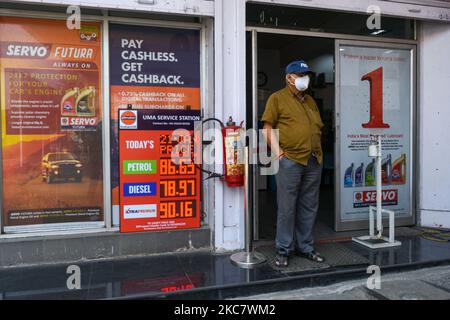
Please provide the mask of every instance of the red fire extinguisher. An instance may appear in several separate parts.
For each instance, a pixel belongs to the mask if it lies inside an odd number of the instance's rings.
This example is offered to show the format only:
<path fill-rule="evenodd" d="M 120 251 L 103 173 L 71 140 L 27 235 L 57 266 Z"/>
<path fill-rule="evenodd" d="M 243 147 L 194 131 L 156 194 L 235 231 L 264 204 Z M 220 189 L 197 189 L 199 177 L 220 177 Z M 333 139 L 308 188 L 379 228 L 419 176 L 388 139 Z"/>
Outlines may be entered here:
<path fill-rule="evenodd" d="M 245 171 L 244 162 L 244 147 L 242 143 L 241 136 L 244 132 L 243 121 L 238 127 L 230 115 L 227 125 L 222 128 L 223 147 L 224 165 L 224 179 L 229 187 L 239 187 L 244 185 L 244 169 Z"/>

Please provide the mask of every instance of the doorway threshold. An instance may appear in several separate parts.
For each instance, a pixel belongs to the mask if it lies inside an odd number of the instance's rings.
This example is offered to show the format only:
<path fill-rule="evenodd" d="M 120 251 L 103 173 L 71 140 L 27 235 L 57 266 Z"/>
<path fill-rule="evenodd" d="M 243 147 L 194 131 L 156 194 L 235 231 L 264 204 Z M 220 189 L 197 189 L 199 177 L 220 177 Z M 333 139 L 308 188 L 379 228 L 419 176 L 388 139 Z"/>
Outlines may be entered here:
<path fill-rule="evenodd" d="M 69 290 L 66 285 L 67 277 L 67 265 L 47 266 L 0 270 L 0 291 L 3 299 L 181 299 L 221 299 L 241 298 L 257 294 L 320 286 L 352 279 L 367 278 L 367 266 L 372 265 L 379 266 L 382 274 L 441 265 L 450 265 L 450 243 L 437 242 L 420 236 L 398 236 L 402 243 L 401 247 L 372 250 L 351 242 L 327 243 L 322 244 L 323 254 L 330 264 L 325 267 L 302 270 L 283 271 L 272 268 L 268 262 L 254 269 L 242 269 L 234 265 L 230 260 L 231 253 L 217 254 L 210 252 L 178 253 L 104 261 L 87 262 L 78 264 L 81 271 L 81 290 Z M 328 252 L 341 253 L 336 248 L 352 253 L 352 257 L 361 257 L 365 259 L 353 265 L 347 255 L 342 255 L 345 259 L 341 261 L 330 256 Z M 255 250 L 263 246 L 273 246 L 274 242 L 260 241 L 254 244 Z"/>

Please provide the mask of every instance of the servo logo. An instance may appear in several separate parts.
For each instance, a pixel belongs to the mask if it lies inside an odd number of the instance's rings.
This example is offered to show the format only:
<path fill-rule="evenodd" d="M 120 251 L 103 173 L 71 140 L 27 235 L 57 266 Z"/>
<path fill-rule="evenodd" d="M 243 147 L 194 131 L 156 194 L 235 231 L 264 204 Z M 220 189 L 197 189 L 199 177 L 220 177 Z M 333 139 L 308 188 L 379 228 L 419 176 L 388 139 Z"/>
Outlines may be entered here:
<path fill-rule="evenodd" d="M 359 192 L 354 192 L 353 197 L 353 207 L 356 208 L 368 207 L 371 206 L 376 205 L 377 191 L 357 191 Z M 382 206 L 393 206 L 398 205 L 398 190 L 382 190 Z"/>
<path fill-rule="evenodd" d="M 119 123 L 120 129 L 136 129 L 138 128 L 137 119 L 137 110 L 120 110 L 119 117 Z"/>
<path fill-rule="evenodd" d="M 51 44 L 46 44 L 26 42 L 21 43 L 19 42 L 6 42 L 0 41 L 0 58 L 14 58 L 37 59 L 46 59 L 50 54 Z"/>
<path fill-rule="evenodd" d="M 357 202 L 361 202 L 363 199 L 363 192 L 355 192 L 354 195 L 354 201 Z"/>

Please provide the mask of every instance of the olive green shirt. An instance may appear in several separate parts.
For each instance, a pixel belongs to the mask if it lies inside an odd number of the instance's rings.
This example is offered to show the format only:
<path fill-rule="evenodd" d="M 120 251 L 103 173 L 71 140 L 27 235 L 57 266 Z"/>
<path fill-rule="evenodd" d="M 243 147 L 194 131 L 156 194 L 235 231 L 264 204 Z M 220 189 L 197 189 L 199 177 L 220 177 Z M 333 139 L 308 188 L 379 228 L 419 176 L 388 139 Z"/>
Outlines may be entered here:
<path fill-rule="evenodd" d="M 279 129 L 279 145 L 284 152 L 286 157 L 299 163 L 306 166 L 312 154 L 315 156 L 320 164 L 323 160 L 323 154 L 321 144 L 321 130 L 324 125 L 321 119 L 318 108 L 313 98 L 305 93 L 302 102 L 302 97 L 293 92 L 287 85 L 286 87 L 272 94 L 267 101 L 264 113 L 261 120 L 270 124 L 276 129 Z"/>

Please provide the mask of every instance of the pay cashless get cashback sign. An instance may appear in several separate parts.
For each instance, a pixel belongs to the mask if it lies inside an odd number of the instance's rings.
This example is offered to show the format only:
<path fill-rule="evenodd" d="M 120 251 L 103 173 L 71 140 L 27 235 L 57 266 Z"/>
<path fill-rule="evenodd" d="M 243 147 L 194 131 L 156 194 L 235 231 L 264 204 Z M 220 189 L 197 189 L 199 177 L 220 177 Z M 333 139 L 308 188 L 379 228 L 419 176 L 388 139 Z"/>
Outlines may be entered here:
<path fill-rule="evenodd" d="M 195 110 L 128 110 L 119 110 L 120 211 L 120 226 L 121 232 L 132 232 L 195 228 L 200 227 L 200 171 L 192 161 L 184 161 L 183 156 L 193 159 L 193 149 L 190 140 L 195 121 L 200 121 L 200 112 Z M 174 130 L 184 129 L 185 135 L 181 134 L 173 135 Z M 174 149 L 181 157 L 172 157 Z"/>

